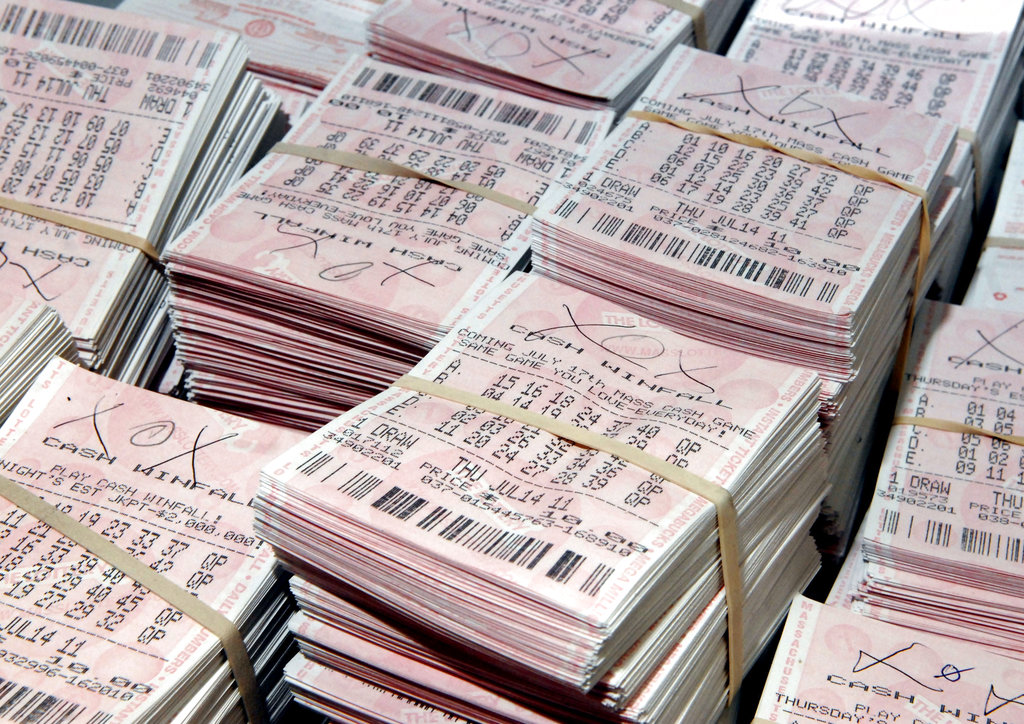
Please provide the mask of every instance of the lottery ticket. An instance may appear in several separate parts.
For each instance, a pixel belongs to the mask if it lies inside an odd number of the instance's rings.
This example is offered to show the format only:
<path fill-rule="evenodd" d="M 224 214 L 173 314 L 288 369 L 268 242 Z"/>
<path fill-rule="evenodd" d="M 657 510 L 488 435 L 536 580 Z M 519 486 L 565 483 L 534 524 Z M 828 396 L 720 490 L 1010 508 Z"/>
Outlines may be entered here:
<path fill-rule="evenodd" d="M 718 571 L 711 503 L 609 454 L 581 447 L 525 424 L 430 395 L 394 388 L 341 416 L 267 467 L 257 506 L 261 529 L 289 564 L 311 577 L 339 577 L 369 596 L 505 666 L 540 673 L 586 691 L 679 596 L 704 571 Z M 813 373 L 687 339 L 602 299 L 539 277 L 520 275 L 489 297 L 413 370 L 413 375 L 562 420 L 621 441 L 732 490 L 740 516 L 740 550 L 758 550 L 769 530 L 796 530 L 823 490 L 815 417 L 818 378 Z M 776 494 L 793 495 L 808 506 L 773 506 L 766 502 Z M 692 600 L 691 622 L 708 604 L 715 587 Z M 311 535 L 330 537 L 330 545 L 313 552 L 304 541 Z M 345 519 L 345 525 L 313 523 L 311 505 L 317 520 Z M 667 582 L 673 593 L 662 599 L 658 593 Z M 790 461 L 779 471 L 777 453 Z"/>
<path fill-rule="evenodd" d="M 964 297 L 962 304 L 1009 310 L 1024 310 L 1024 287 L 1021 282 L 1024 269 L 1024 129 L 1024 123 L 1018 122 L 999 193 L 993 218 L 989 227 L 984 248 Z"/>
<path fill-rule="evenodd" d="M 672 625 L 686 605 L 687 592 L 644 638 L 659 640 L 668 651 L 661 666 L 646 680 L 636 681 L 636 658 L 654 654 L 640 642 L 586 695 L 559 690 L 554 692 L 519 679 L 506 679 L 486 667 L 478 658 L 461 658 L 449 647 L 437 645 L 396 627 L 393 623 L 296 576 L 291 579 L 291 589 L 302 612 L 290 621 L 303 654 L 313 661 L 399 696 L 409 696 L 478 721 L 536 721 L 539 715 L 561 721 L 592 721 L 649 723 L 675 720 L 712 721 L 723 708 L 726 688 L 726 610 L 724 593 L 719 592 L 688 629 L 681 631 Z M 767 611 L 764 622 L 756 622 L 756 616 L 745 619 L 745 646 L 751 659 L 764 643 L 760 638 L 771 636 L 794 591 L 801 589 L 813 567 L 806 562 L 818 558 L 812 542 L 805 533 L 809 520 L 801 525 L 776 533 L 771 548 L 779 561 L 765 569 L 764 584 L 754 583 L 747 590 L 748 611 Z M 320 690 L 338 702 L 349 701 L 349 689 Z M 307 681 L 293 681 L 300 695 L 310 689 Z M 529 712 L 516 711 L 520 706 L 529 708 Z"/>
<path fill-rule="evenodd" d="M 1022 3 L 988 0 L 982 4 L 948 0 L 912 4 L 891 0 L 869 4 L 826 0 L 758 0 L 729 51 L 730 56 L 797 75 L 809 82 L 841 90 L 927 115 L 950 120 L 966 128 L 978 128 L 1000 76 L 1000 66 L 1019 40 L 1015 37 Z"/>
<path fill-rule="evenodd" d="M 573 179 L 575 190 L 548 195 L 540 204 L 532 232 L 535 268 L 542 272 L 584 287 L 603 282 L 604 292 L 689 335 L 812 366 L 831 379 L 846 381 L 852 378 L 862 329 L 880 320 L 867 313 L 879 298 L 901 298 L 909 281 L 902 273 L 918 239 L 920 200 L 905 191 L 759 148 L 643 119 L 628 119 L 619 124 L 585 169 Z M 891 327 L 897 315 L 886 313 L 884 323 Z"/>
<path fill-rule="evenodd" d="M 955 724 L 963 721 L 1014 723 L 1024 722 L 1024 681 L 1019 662 L 984 651 L 978 647 L 937 635 L 898 627 L 799 597 L 794 600 L 753 724 L 836 724 L 840 722 L 922 724 Z"/>
<path fill-rule="evenodd" d="M 380 4 L 371 0 L 309 0 L 288 3 L 287 8 L 267 0 L 242 3 L 232 3 L 207 0 L 126 0 L 118 6 L 120 10 L 239 33 L 250 50 L 249 67 L 269 76 L 300 83 L 312 88 L 322 89 L 337 72 L 337 66 L 353 55 L 364 54 L 366 49 L 365 22 Z"/>
<path fill-rule="evenodd" d="M 1021 589 L 1020 563 L 1024 552 L 1021 493 L 1017 492 L 1024 470 L 1019 445 L 975 432 L 947 432 L 922 425 L 900 424 L 892 428 L 871 507 L 864 523 L 864 550 L 866 558 L 999 593 L 1017 595 Z M 1024 393 L 1020 380 L 1024 321 L 1021 313 L 927 303 L 918 318 L 915 337 L 897 411 L 899 415 L 949 421 L 1013 436 Z"/>
<path fill-rule="evenodd" d="M 953 152 L 957 128 L 954 124 L 895 109 L 887 104 L 863 98 L 753 63 L 747 63 L 678 45 L 635 104 L 634 110 L 653 112 L 675 119 L 713 127 L 724 132 L 755 136 L 780 147 L 803 149 L 823 156 L 832 162 L 869 168 L 904 183 L 920 187 L 933 197 L 942 181 Z"/>
<path fill-rule="evenodd" d="M 1023 617 L 1019 604 L 1022 537 L 1013 531 L 1020 526 L 1019 479 L 1023 467 L 1014 442 L 980 432 L 1013 436 L 1021 397 L 1019 356 L 1021 315 L 1017 312 L 926 303 L 919 320 L 897 411 L 904 419 L 892 429 L 872 503 L 859 536 L 860 540 L 834 589 L 830 600 L 859 613 L 920 631 L 938 632 L 1020 660 L 1024 653 L 1024 639 L 1020 634 Z M 941 420 L 968 426 L 951 432 L 933 427 Z"/>
<path fill-rule="evenodd" d="M 458 79 L 448 78 L 363 58 L 354 58 L 343 66 L 303 123 L 288 138 L 295 143 L 354 151 L 389 160 L 415 170 L 484 186 L 532 204 L 555 182 L 563 183 L 605 137 L 613 119 L 613 112 L 576 109 Z"/>
<path fill-rule="evenodd" d="M 471 681 L 441 660 L 433 658 L 413 641 L 409 644 L 414 656 L 409 658 L 403 651 L 379 645 L 300 613 L 291 618 L 289 627 L 299 643 L 301 649 L 308 652 L 307 657 L 317 661 L 321 651 L 324 659 L 339 656 L 359 662 L 353 669 L 365 666 L 387 673 L 381 679 L 395 676 L 413 683 L 408 693 L 429 691 L 432 702 L 449 704 L 444 709 L 449 711 L 453 708 L 471 721 L 492 716 L 525 724 L 554 724 L 555 720 L 532 711 Z M 382 696 L 382 704 L 400 702 L 405 698 L 392 690 L 391 696 Z M 325 688 L 309 680 L 308 673 L 302 677 L 301 688 Z M 330 687 L 335 695 L 344 697 L 349 691 Z M 391 710 L 387 712 L 393 719 L 401 720 L 399 712 Z M 401 637 L 400 633 L 382 624 L 383 630 Z M 366 682 L 355 679 L 361 686 L 353 686 L 356 691 L 367 686 Z"/>
<path fill-rule="evenodd" d="M 285 675 L 294 688 L 296 699 L 309 707 L 330 715 L 341 721 L 361 721 L 371 717 L 377 721 L 398 724 L 472 724 L 469 720 L 427 704 L 418 699 L 398 695 L 391 691 L 371 684 L 297 655 L 286 666 Z"/>
<path fill-rule="evenodd" d="M 235 35 L 171 23 L 154 24 L 140 17 L 92 7 L 86 14 L 80 4 L 47 0 L 30 8 L 9 2 L 0 12 L 0 35 L 8 45 L 0 74 L 0 83 L 11 91 L 0 105 L 0 189 L 5 194 L 150 239 L 165 221 L 201 141 L 196 132 L 211 124 L 223 101 L 223 93 L 237 80 L 243 59 Z"/>
<path fill-rule="evenodd" d="M 98 376 L 57 359 L 48 366 L 0 432 L 0 473 L 100 534 L 235 622 L 250 644 L 266 632 L 252 627 L 281 625 L 282 608 L 274 584 L 274 560 L 269 547 L 253 536 L 251 506 L 259 463 L 296 442 L 295 433 L 205 409 Z M 219 641 L 207 630 L 69 538 L 4 500 L 0 500 L 0 658 L 4 663 L 0 706 L 35 708 L 37 717 L 123 722 L 147 717 L 168 719 L 186 709 L 202 684 L 222 670 Z"/>
<path fill-rule="evenodd" d="M 5 43 L 0 83 L 8 92 L 0 104 L 0 194 L 119 232 L 131 233 L 157 246 L 195 214 L 198 207 L 242 169 L 273 109 L 263 92 L 241 73 L 245 58 L 235 34 L 200 30 L 176 23 L 157 23 L 125 13 L 48 0 L 29 7 L 9 2 L 0 9 L 0 38 Z M 0 212 L 5 237 L 0 244 L 0 285 L 55 308 L 74 335 L 83 361 L 92 368 L 133 382 L 146 381 L 132 370 L 147 369 L 126 341 L 156 337 L 170 324 L 159 306 L 164 283 L 138 251 L 104 237 L 7 210 Z M 164 346 L 152 350 L 158 358 Z"/>
<path fill-rule="evenodd" d="M 995 160 L 1002 143 L 1006 93 L 1019 85 L 1020 72 L 1013 60 L 1020 55 L 1023 38 L 1019 29 L 1022 3 L 991 0 L 981 3 L 945 0 L 917 3 L 889 0 L 874 3 L 836 2 L 829 0 L 758 0 L 729 50 L 729 56 L 777 69 L 812 83 L 819 84 L 952 122 L 965 129 L 965 140 L 975 145 L 975 161 L 983 192 L 991 178 Z"/>
<path fill-rule="evenodd" d="M 995 210 L 987 235 L 987 244 L 1002 247 L 1024 247 L 1024 122 L 1018 121 L 1015 128 L 1014 142 L 1011 147 L 1010 154 L 1007 160 Z"/>
<path fill-rule="evenodd" d="M 669 48 L 693 32 L 690 17 L 652 0 L 617 3 L 608 0 L 559 2 L 556 6 L 537 0 L 514 2 L 507 0 L 401 0 L 384 4 L 369 20 L 369 41 L 373 53 L 385 59 L 401 64 L 482 79 L 495 85 L 577 106 L 596 107 L 603 103 L 621 109 L 641 88 Z"/>
<path fill-rule="evenodd" d="M 983 307 L 1008 311 L 1024 311 L 1024 248 L 1006 248 L 993 245 L 985 248 L 981 254 L 962 303 L 966 306 Z"/>
<path fill-rule="evenodd" d="M 149 284 L 160 285 L 159 272 L 146 261 L 141 252 L 125 245 L 7 210 L 0 210 L 0 224 L 4 229 L 4 237 L 0 244 L 0 284 L 22 299 L 48 305 L 55 309 L 76 339 L 79 353 L 88 366 L 102 368 L 106 362 L 100 352 L 109 341 L 112 318 L 123 317 L 129 310 L 123 308 L 127 295 Z"/>

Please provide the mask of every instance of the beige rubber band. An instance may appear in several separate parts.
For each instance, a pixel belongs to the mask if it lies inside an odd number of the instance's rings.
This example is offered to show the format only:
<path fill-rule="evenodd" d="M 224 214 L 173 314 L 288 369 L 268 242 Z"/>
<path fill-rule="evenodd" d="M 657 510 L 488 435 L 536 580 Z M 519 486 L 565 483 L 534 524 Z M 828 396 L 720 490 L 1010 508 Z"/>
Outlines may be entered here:
<path fill-rule="evenodd" d="M 975 187 L 974 192 L 976 208 L 981 206 L 982 185 L 981 181 L 983 177 L 981 151 L 976 136 L 973 131 L 963 128 L 959 128 L 957 135 L 958 139 L 969 143 L 974 164 Z"/>
<path fill-rule="evenodd" d="M 22 486 L 0 474 L 0 496 L 74 541 L 136 581 L 210 631 L 220 640 L 233 673 L 249 721 L 255 724 L 264 724 L 269 721 L 263 702 L 258 692 L 258 686 L 251 662 L 239 630 L 229 619 L 83 524 L 70 517 Z"/>
<path fill-rule="evenodd" d="M 693 24 L 696 47 L 702 50 L 709 51 L 705 14 L 703 8 L 692 3 L 681 0 L 657 0 L 655 1 L 669 8 L 683 13 L 689 16 Z"/>
<path fill-rule="evenodd" d="M 636 465 L 713 503 L 717 512 L 719 542 L 728 620 L 728 640 L 729 702 L 734 697 L 741 683 L 743 671 L 743 632 L 742 619 L 743 595 L 738 538 L 737 513 L 730 494 L 727 490 L 692 473 L 615 439 L 594 433 L 581 427 L 455 388 L 442 385 L 414 376 L 406 375 L 391 384 L 413 391 L 441 398 L 508 418 L 537 428 L 585 447 L 605 452 Z"/>
<path fill-rule="evenodd" d="M 59 211 L 48 209 L 26 202 L 7 197 L 0 196 L 0 207 L 25 215 L 48 221 L 92 235 L 114 241 L 137 249 L 159 265 L 160 262 L 159 254 L 153 245 L 143 237 L 82 219 Z"/>
<path fill-rule="evenodd" d="M 952 421 L 935 418 L 907 416 L 895 416 L 891 425 L 906 425 L 922 427 L 943 431 L 964 434 L 973 434 L 996 439 L 1015 445 L 1024 446 L 1024 436 L 1017 436 L 994 432 L 986 429 Z"/>
<path fill-rule="evenodd" d="M 1024 238 L 992 237 L 987 237 L 984 242 L 983 247 L 984 248 L 1024 249 Z"/>
<path fill-rule="evenodd" d="M 900 181 L 867 167 L 836 162 L 822 155 L 801 149 L 781 147 L 758 137 L 727 132 L 705 125 L 673 119 L 662 115 L 644 111 L 630 111 L 625 115 L 636 119 L 669 124 L 691 132 L 717 136 L 743 145 L 770 150 L 816 165 L 824 165 L 863 179 L 890 185 L 919 197 L 921 201 L 922 216 L 918 247 L 918 264 L 915 277 L 910 317 L 905 326 L 890 385 L 895 389 L 902 378 L 910 345 L 914 315 L 931 249 L 931 227 L 928 194 L 922 187 Z"/>
<path fill-rule="evenodd" d="M 521 214 L 531 215 L 535 213 L 537 207 L 513 197 L 476 184 L 450 179 L 439 178 L 386 160 L 364 155 L 360 153 L 280 142 L 271 147 L 272 153 L 303 157 L 353 169 L 381 174 L 419 179 L 443 185 L 494 201 Z"/>

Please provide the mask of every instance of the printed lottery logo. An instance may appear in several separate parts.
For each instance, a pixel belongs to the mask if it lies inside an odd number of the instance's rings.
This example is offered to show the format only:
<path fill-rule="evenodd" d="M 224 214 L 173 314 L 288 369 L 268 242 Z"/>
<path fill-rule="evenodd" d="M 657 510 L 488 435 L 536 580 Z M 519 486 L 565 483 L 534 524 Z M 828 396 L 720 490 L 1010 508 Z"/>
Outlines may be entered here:
<path fill-rule="evenodd" d="M 803 12 L 818 12 L 836 16 L 838 20 L 861 20 L 871 18 L 896 22 L 916 21 L 922 25 L 934 29 L 931 16 L 936 12 L 947 8 L 942 3 L 935 0 L 789 0 L 783 4 L 783 11 L 789 14 Z"/>
<path fill-rule="evenodd" d="M 250 37 L 259 38 L 264 38 L 273 34 L 275 30 L 275 25 L 271 20 L 265 19 L 257 19 L 251 21 L 244 26 L 244 33 Z"/>

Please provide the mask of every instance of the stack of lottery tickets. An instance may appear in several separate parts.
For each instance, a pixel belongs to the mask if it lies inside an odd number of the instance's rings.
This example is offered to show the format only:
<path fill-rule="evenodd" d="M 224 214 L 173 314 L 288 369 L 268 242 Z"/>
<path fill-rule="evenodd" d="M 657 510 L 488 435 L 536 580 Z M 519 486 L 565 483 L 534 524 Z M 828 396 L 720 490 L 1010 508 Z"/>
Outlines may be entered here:
<path fill-rule="evenodd" d="M 366 21 L 380 4 L 371 0 L 290 0 L 285 8 L 272 0 L 251 0 L 245 3 L 198 0 L 124 0 L 117 8 L 126 11 L 239 33 L 250 50 L 248 67 L 263 83 L 282 97 L 282 109 L 295 121 L 337 72 L 337 68 L 352 55 L 363 55 L 366 51 Z"/>
<path fill-rule="evenodd" d="M 829 0 L 757 0 L 728 51 L 731 57 L 774 68 L 805 80 L 955 123 L 961 130 L 957 156 L 951 169 L 950 182 L 961 188 L 961 200 L 955 214 L 960 232 L 955 244 L 957 251 L 944 266 L 935 293 L 949 300 L 969 238 L 973 197 L 983 200 L 998 172 L 998 165 L 1011 139 L 1014 121 L 1014 97 L 1024 76 L 1019 60 L 1024 42 L 1021 0 L 984 0 L 977 2 L 946 0 L 912 3 L 895 0 L 867 3 L 836 3 Z"/>
<path fill-rule="evenodd" d="M 275 107 L 258 84 L 243 74 L 244 51 L 236 36 L 55 0 L 44 0 L 26 5 L 9 3 L 0 8 L 0 39 L 8 48 L 0 73 L 0 82 L 7 92 L 0 104 L 0 185 L 5 198 L 33 205 L 30 209 L 0 211 L 0 287 L 54 307 L 74 336 L 81 359 L 92 369 L 133 383 L 151 380 L 170 345 L 170 326 L 163 302 L 167 286 L 156 265 L 139 250 L 109 237 L 127 232 L 152 251 L 175 234 L 241 172 Z M 48 212 L 62 212 L 95 227 L 80 231 L 36 216 Z"/>
<path fill-rule="evenodd" d="M 1024 311 L 1024 122 L 1018 121 L 991 225 L 978 263 L 964 296 L 963 305 L 1007 310 Z"/>
<path fill-rule="evenodd" d="M 296 433 L 216 412 L 95 375 L 58 359 L 50 363 L 0 431 L 0 475 L 89 528 L 160 575 L 226 617 L 240 632 L 259 686 L 253 697 L 274 716 L 287 701 L 280 673 L 289 644 L 285 625 L 291 606 L 269 546 L 254 538 L 251 506 L 259 464 L 296 443 Z M 9 501 L 12 491 L 4 489 L 0 498 L 0 584 L 4 593 L 0 617 L 0 648 L 4 662 L 0 675 L 0 709 L 16 721 L 171 721 L 200 723 L 244 720 L 238 693 L 218 638 L 192 618 L 78 542 L 74 532 L 43 521 Z"/>
<path fill-rule="evenodd" d="M 867 444 L 862 438 L 895 357 L 918 261 L 922 221 L 921 198 L 888 183 L 837 170 L 823 161 L 866 166 L 865 172 L 892 172 L 935 199 L 955 142 L 955 126 L 914 114 L 895 114 L 881 105 L 792 82 L 777 73 L 686 48 L 678 48 L 630 112 L 571 181 L 573 189 L 550 194 L 541 201 L 532 230 L 534 268 L 541 273 L 599 293 L 687 335 L 816 369 L 823 378 L 822 415 L 834 457 L 830 549 L 841 554 L 855 506 Z M 756 146 L 757 138 L 786 149 L 816 149 L 820 164 Z M 705 132 L 710 127 L 749 138 L 730 140 Z M 949 217 L 933 206 L 939 236 Z M 671 122 L 698 124 L 687 129 Z"/>
<path fill-rule="evenodd" d="M 0 424 L 4 421 L 38 374 L 54 355 L 74 362 L 78 361 L 73 339 L 55 311 L 44 304 L 24 299 L 8 290 L 0 289 Z"/>
<path fill-rule="evenodd" d="M 934 634 L 897 627 L 800 597 L 793 602 L 753 724 L 881 724 L 956 724 L 960 722 L 997 722 L 1001 724 L 1021 724 L 1024 720 L 1024 680 L 1019 661 L 996 655 L 976 646 Z"/>
<path fill-rule="evenodd" d="M 380 391 L 411 367 L 495 284 L 525 262 L 529 206 L 567 178 L 602 139 L 611 123 L 612 112 L 580 110 L 357 57 L 347 64 L 287 140 L 300 146 L 296 155 L 273 152 L 197 224 L 170 246 L 165 256 L 173 293 L 173 316 L 189 394 L 195 399 L 287 425 L 312 429 Z M 433 181 L 350 167 L 365 164 L 367 155 L 428 174 Z M 306 146 L 360 154 L 336 163 L 308 158 Z M 485 197 L 445 185 L 449 178 L 474 185 Z"/>
<path fill-rule="evenodd" d="M 1023 408 L 1024 312 L 953 306 L 929 301 L 915 326 L 915 339 L 897 410 L 897 424 L 892 427 L 872 502 L 854 547 L 829 600 L 873 617 L 974 642 L 999 653 L 1024 661 L 1024 609 L 1021 605 L 1024 583 L 1021 569 L 1024 553 L 1022 476 L 1024 468 L 1020 433 Z M 969 426 L 948 431 L 935 427 L 944 421 Z"/>
<path fill-rule="evenodd" d="M 569 0 L 555 4 L 541 0 L 396 0 L 384 4 L 368 21 L 368 41 L 373 55 L 398 64 L 466 78 L 576 107 L 624 109 L 642 89 L 672 48 L 679 43 L 694 44 L 694 24 L 690 16 L 656 0 L 634 0 L 630 2 Z"/>
<path fill-rule="evenodd" d="M 384 688 L 391 722 L 411 696 L 449 715 L 477 721 L 711 721 L 726 705 L 728 639 L 737 678 L 765 644 L 793 592 L 802 589 L 817 568 L 817 555 L 808 533 L 825 490 L 824 457 L 817 421 L 818 376 L 812 372 L 684 337 L 598 297 L 535 275 L 519 274 L 490 294 L 396 386 L 347 412 L 265 467 L 257 503 L 258 529 L 301 580 L 294 587 L 309 624 L 294 622 L 308 661 L 292 662 L 288 674 L 304 698 L 343 718 L 366 708 L 369 693 Z M 718 526 L 715 504 L 683 487 L 682 478 L 701 478 L 732 496 L 739 524 Z M 738 546 L 737 588 L 723 594 L 723 575 L 730 575 L 732 541 Z M 618 442 L 626 448 L 613 454 L 600 448 Z M 353 677 L 372 687 L 340 685 Z M 576 433 L 550 432 L 564 422 Z M 581 428 L 594 438 L 572 441 Z M 625 461 L 641 450 L 647 461 Z"/>

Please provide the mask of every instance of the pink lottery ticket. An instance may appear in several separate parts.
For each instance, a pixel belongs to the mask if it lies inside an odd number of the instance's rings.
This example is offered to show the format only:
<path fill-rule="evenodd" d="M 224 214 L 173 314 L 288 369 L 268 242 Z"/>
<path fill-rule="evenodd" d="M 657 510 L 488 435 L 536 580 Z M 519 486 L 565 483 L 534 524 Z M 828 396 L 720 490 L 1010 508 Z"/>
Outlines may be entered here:
<path fill-rule="evenodd" d="M 48 367 L 0 432 L 0 473 L 85 524 L 234 621 L 265 592 L 275 567 L 271 550 L 254 536 L 250 505 L 260 462 L 297 441 L 296 433 L 212 411 L 100 377 L 57 359 Z M 167 695 L 185 684 L 202 661 L 220 648 L 214 635 L 70 539 L 0 499 L 0 588 L 4 597 L 0 620 L 0 653 L 5 681 L 48 696 L 45 712 L 124 722 L 165 705 Z"/>
<path fill-rule="evenodd" d="M 576 191 L 554 193 L 543 199 L 536 218 L 546 227 L 535 235 L 539 255 L 554 253 L 553 234 L 585 237 L 592 244 L 657 268 L 666 267 L 733 289 L 732 297 L 721 301 L 683 287 L 678 293 L 728 319 L 736 298 L 756 294 L 773 303 L 797 304 L 811 313 L 849 314 L 855 311 L 891 254 L 905 257 L 916 237 L 905 234 L 920 206 L 917 197 L 889 186 L 750 146 L 648 120 L 626 119 L 616 127 L 584 172 L 575 177 Z M 779 324 L 791 328 L 802 323 L 779 319 Z"/>
<path fill-rule="evenodd" d="M 272 76 L 303 82 L 309 86 L 321 88 L 334 76 L 338 65 L 347 61 L 350 56 L 365 53 L 365 22 L 380 4 L 371 0 L 305 0 L 289 2 L 286 9 L 272 0 L 253 0 L 243 3 L 222 2 L 213 0 L 124 0 L 117 9 L 145 15 L 240 33 L 250 50 L 250 67 Z"/>
<path fill-rule="evenodd" d="M 748 63 L 678 45 L 633 107 L 676 119 L 711 126 L 725 132 L 757 136 L 781 147 L 806 149 L 838 163 L 867 167 L 900 181 L 921 187 L 931 194 L 937 190 L 952 155 L 957 131 L 955 124 L 892 108 L 890 104 L 869 100 L 753 63 Z"/>
<path fill-rule="evenodd" d="M 885 0 L 869 3 L 839 0 L 758 0 L 729 50 L 730 57 L 778 69 L 811 83 L 823 85 L 952 122 L 967 129 L 979 130 L 986 109 L 997 88 L 1002 63 L 1015 45 L 1013 34 L 1021 12 L 1021 1 L 989 0 L 968 3 L 961 0 L 931 0 L 924 2 Z"/>
<path fill-rule="evenodd" d="M 302 124 L 288 137 L 291 142 L 357 152 L 389 160 L 412 169 L 485 186 L 534 205 L 551 184 L 563 183 L 605 136 L 613 121 L 613 112 L 577 109 L 464 80 L 445 77 L 362 58 L 354 58 L 344 64 Z"/>
<path fill-rule="evenodd" d="M 838 724 L 843 721 L 858 724 L 956 724 L 960 722 L 995 722 L 1009 724 L 1024 723 L 1024 674 L 1019 663 L 956 640 L 887 624 L 800 597 L 793 602 L 756 715 L 755 724 Z"/>
<path fill-rule="evenodd" d="M 1019 566 L 1024 554 L 1024 502 L 1018 490 L 1024 475 L 1024 464 L 1019 447 L 999 438 L 971 432 L 946 432 L 923 425 L 897 424 L 891 430 L 874 497 L 864 523 L 865 553 L 870 557 L 894 558 L 921 557 L 953 580 L 983 582 L 986 588 L 1012 594 L 1020 590 Z M 1024 386 L 1021 381 L 1024 352 L 1024 314 L 927 302 L 918 317 L 910 359 L 916 361 L 907 369 L 896 414 L 955 422 L 989 431 L 1011 435 L 1020 429 L 1017 415 L 1023 414 Z"/>
<path fill-rule="evenodd" d="M 172 277 L 182 257 L 188 256 L 191 271 L 196 267 L 228 267 L 322 295 L 332 307 L 357 303 L 361 309 L 392 311 L 419 320 L 426 330 L 413 339 L 418 345 L 466 312 L 487 288 L 504 277 L 526 251 L 524 216 L 500 204 L 424 180 L 386 176 L 292 156 L 272 155 L 192 228 L 169 246 L 165 256 Z M 380 314 L 368 315 L 361 321 L 370 327 L 380 323 Z"/>
<path fill-rule="evenodd" d="M 690 18 L 657 1 L 641 0 L 628 4 L 602 0 L 569 0 L 556 5 L 538 0 L 515 2 L 508 0 L 401 0 L 387 3 L 370 19 L 371 29 L 407 44 L 423 47 L 455 66 L 474 63 L 534 83 L 594 99 L 611 99 L 624 92 L 642 69 L 649 66 L 689 28 Z"/>
<path fill-rule="evenodd" d="M 237 36 L 220 31 L 212 32 L 177 23 L 154 23 L 115 11 L 52 0 L 39 0 L 30 8 L 9 2 L 0 12 L 0 40 L 4 43 L 0 85 L 12 91 L 0 104 L 0 193 L 148 238 L 169 214 L 164 204 L 184 180 L 180 167 L 187 159 L 185 145 L 200 123 L 211 122 L 204 109 L 215 101 L 212 92 L 219 76 L 238 72 Z"/>

